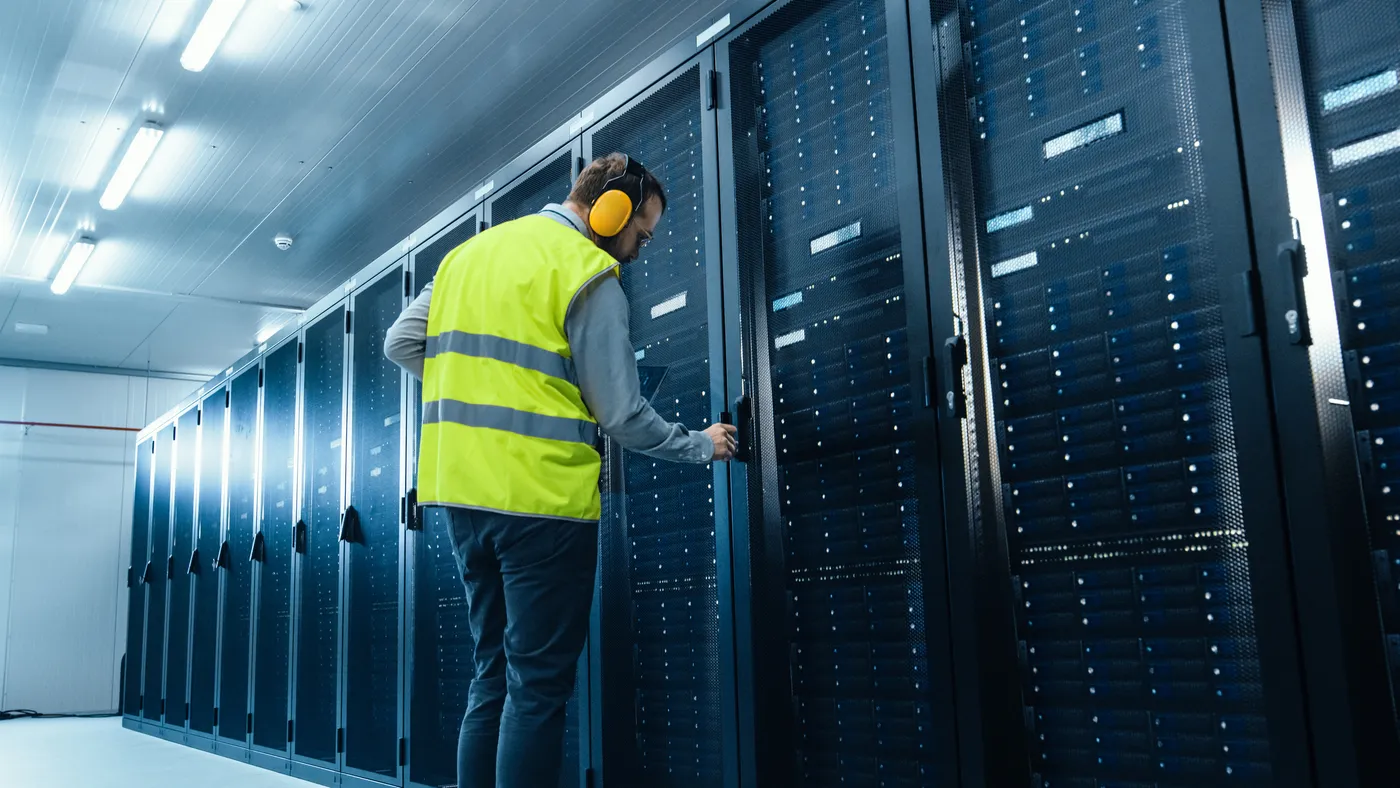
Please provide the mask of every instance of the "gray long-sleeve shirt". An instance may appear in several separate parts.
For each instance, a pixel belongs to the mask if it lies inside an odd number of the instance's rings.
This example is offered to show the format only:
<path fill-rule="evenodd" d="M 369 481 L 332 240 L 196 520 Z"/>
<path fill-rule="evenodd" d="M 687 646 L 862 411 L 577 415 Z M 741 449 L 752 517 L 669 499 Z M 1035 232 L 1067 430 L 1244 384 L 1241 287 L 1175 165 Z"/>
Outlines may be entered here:
<path fill-rule="evenodd" d="M 664 460 L 693 463 L 707 463 L 713 458 L 714 444 L 706 434 L 689 431 L 684 425 L 667 423 L 641 395 L 635 353 L 631 345 L 628 302 L 617 277 L 602 277 L 576 298 L 565 320 L 565 329 L 582 398 L 602 430 L 624 448 Z M 387 333 L 383 350 L 388 358 L 421 380 L 423 373 L 427 329 L 433 282 L 428 283 L 418 297 L 406 308 Z M 542 213 L 583 233 L 581 220 L 563 205 L 551 204 Z"/>

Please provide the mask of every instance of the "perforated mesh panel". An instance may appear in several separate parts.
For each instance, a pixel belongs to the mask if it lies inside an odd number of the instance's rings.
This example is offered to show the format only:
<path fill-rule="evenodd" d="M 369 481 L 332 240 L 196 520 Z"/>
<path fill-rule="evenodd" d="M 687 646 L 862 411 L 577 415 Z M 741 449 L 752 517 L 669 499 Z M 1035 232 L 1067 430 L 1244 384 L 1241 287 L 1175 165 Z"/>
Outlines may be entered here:
<path fill-rule="evenodd" d="M 962 19 L 971 94 L 978 227 L 1005 526 L 1015 588 L 1023 687 L 1034 767 L 1047 788 L 1091 788 L 1104 785 L 1273 785 L 1254 630 L 1216 262 L 1201 153 L 1186 2 L 1097 3 L 1078 1 L 1029 6 L 1012 2 L 966 2 Z"/>
<path fill-rule="evenodd" d="M 1356 427 L 1370 529 L 1372 553 L 1392 675 L 1391 694 L 1400 688 L 1400 492 L 1400 384 L 1400 219 L 1400 61 L 1394 46 L 1400 38 L 1400 6 L 1379 0 L 1302 1 L 1293 3 L 1327 241 L 1345 358 L 1353 422 Z"/>
<path fill-rule="evenodd" d="M 566 152 L 559 155 L 538 171 L 493 199 L 490 205 L 490 221 L 493 226 L 537 212 L 547 204 L 561 202 L 567 198 L 572 184 L 572 153 Z"/>
<path fill-rule="evenodd" d="M 192 409 L 179 417 L 176 438 L 176 458 L 172 544 L 172 575 L 170 582 L 166 669 L 166 724 L 172 727 L 184 727 L 187 721 L 186 702 L 190 629 L 189 624 L 191 575 L 188 570 L 194 543 L 196 470 L 197 464 L 198 410 Z"/>
<path fill-rule="evenodd" d="M 750 465 L 751 519 L 755 598 L 779 602 L 786 621 L 759 619 L 760 637 L 785 626 L 786 660 L 791 683 L 795 772 L 789 785 L 933 785 L 924 613 L 920 555 L 920 507 L 913 475 L 920 448 L 911 441 L 912 393 L 896 179 L 895 155 L 884 0 L 791 3 L 740 37 L 731 48 L 740 271 L 748 301 L 745 348 L 756 402 L 761 466 Z"/>
<path fill-rule="evenodd" d="M 430 506 L 422 511 L 422 531 L 414 540 L 413 658 L 410 664 L 411 719 L 409 773 L 410 782 L 436 786 L 454 786 L 456 781 L 456 745 L 474 671 L 474 645 L 470 630 L 463 581 L 456 566 L 446 510 Z M 475 234 L 478 224 L 474 215 L 413 257 L 414 281 L 418 289 L 434 278 L 444 257 Z M 413 435 L 418 437 L 421 425 L 421 388 L 414 384 Z M 415 464 L 412 478 L 416 479 L 417 469 Z"/>
<path fill-rule="evenodd" d="M 277 750 L 287 749 L 287 731 L 290 653 L 291 585 L 294 514 L 296 388 L 298 367 L 298 345 L 294 340 L 268 355 L 265 362 L 262 451 L 262 510 L 260 528 L 263 538 L 264 560 L 261 564 L 254 683 L 254 744 Z"/>
<path fill-rule="evenodd" d="M 137 446 L 130 555 L 130 586 L 128 590 L 128 614 L 124 677 L 125 681 L 123 711 L 129 715 L 139 715 L 141 711 L 144 671 L 145 585 L 140 581 L 149 557 L 152 452 L 150 441 L 144 441 Z"/>
<path fill-rule="evenodd" d="M 347 615 L 346 766 L 389 776 L 397 775 L 400 485 L 400 370 L 382 354 L 386 332 L 402 309 L 401 280 L 391 274 L 361 293 L 354 300 L 352 391 L 353 466 L 351 501 L 359 513 L 363 543 L 352 544 Z"/>
<path fill-rule="evenodd" d="M 634 695 L 630 718 L 605 723 L 636 728 L 625 740 L 636 742 L 624 763 L 609 764 L 609 772 L 648 786 L 712 786 L 720 783 L 722 734 L 713 476 L 710 466 L 669 463 L 609 446 L 609 471 L 620 461 L 622 473 L 603 479 L 606 491 L 601 551 L 605 604 L 611 604 L 610 584 L 617 584 L 630 614 L 605 610 L 605 620 L 617 623 L 602 634 L 631 645 L 605 644 L 603 650 L 631 660 L 629 689 Z M 631 336 L 640 364 L 667 367 L 667 373 L 652 402 L 662 417 L 697 430 L 708 426 L 711 414 L 703 157 L 700 70 L 695 66 L 596 132 L 592 140 L 594 158 L 616 151 L 630 154 L 646 164 L 667 189 L 668 209 L 640 259 L 622 267 L 622 285 L 629 299 Z"/>
<path fill-rule="evenodd" d="M 143 715 L 149 721 L 161 721 L 163 717 L 166 602 L 168 585 L 167 562 L 170 550 L 170 537 L 171 471 L 173 463 L 175 428 L 167 427 L 161 431 L 156 441 L 150 538 L 151 544 L 150 560 L 152 568 L 147 585 L 146 610 L 145 682 L 143 692 Z"/>
<path fill-rule="evenodd" d="M 339 666 L 338 625 L 340 598 L 340 544 L 338 540 L 341 505 L 343 450 L 345 318 L 344 309 L 339 307 L 306 330 L 304 357 L 302 519 L 307 525 L 299 578 L 299 619 L 297 637 L 296 695 L 294 701 L 295 738 L 293 748 L 297 755 L 334 764 L 337 758 L 337 686 Z"/>
<path fill-rule="evenodd" d="M 219 605 L 219 572 L 215 564 L 222 538 L 223 491 L 226 412 L 224 388 L 220 387 L 204 399 L 201 407 L 198 524 L 198 550 L 200 559 L 195 578 L 195 602 L 190 684 L 190 729 L 210 735 L 214 733 L 214 711 Z"/>
<path fill-rule="evenodd" d="M 259 369 L 255 365 L 233 380 L 231 385 L 230 426 L 228 469 L 228 523 L 229 565 L 225 571 L 225 585 L 219 703 L 218 736 L 242 742 L 246 739 L 247 729 L 252 564 L 249 559 L 254 537 L 254 506 L 257 456 L 258 386 Z"/>

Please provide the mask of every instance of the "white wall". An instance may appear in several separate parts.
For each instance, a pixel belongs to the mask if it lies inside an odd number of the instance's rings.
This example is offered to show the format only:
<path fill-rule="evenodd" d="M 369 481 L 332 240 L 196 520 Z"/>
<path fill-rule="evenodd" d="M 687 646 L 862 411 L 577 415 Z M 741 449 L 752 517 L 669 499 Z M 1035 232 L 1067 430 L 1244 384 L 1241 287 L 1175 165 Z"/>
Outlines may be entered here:
<path fill-rule="evenodd" d="M 120 659 L 125 647 L 126 594 L 125 575 L 130 539 L 135 433 L 0 425 L 0 709 L 28 708 L 48 713 L 118 710 Z M 71 423 L 139 428 L 171 408 L 199 386 L 195 382 L 8 367 L 0 367 L 0 420 Z"/>

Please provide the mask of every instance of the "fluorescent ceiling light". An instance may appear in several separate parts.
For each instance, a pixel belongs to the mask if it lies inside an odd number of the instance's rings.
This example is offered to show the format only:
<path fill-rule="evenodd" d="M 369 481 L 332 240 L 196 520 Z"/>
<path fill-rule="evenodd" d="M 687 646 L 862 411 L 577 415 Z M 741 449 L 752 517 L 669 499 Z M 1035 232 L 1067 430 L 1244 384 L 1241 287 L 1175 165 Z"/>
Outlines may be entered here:
<path fill-rule="evenodd" d="M 47 334 L 49 329 L 48 325 L 16 322 L 13 329 L 16 333 L 42 336 Z"/>
<path fill-rule="evenodd" d="M 95 241 L 89 238 L 81 238 L 69 248 L 67 256 L 51 284 L 51 291 L 57 295 L 64 295 L 69 289 L 95 249 Z"/>
<path fill-rule="evenodd" d="M 122 204 L 152 156 L 156 146 L 164 132 L 155 122 L 147 122 L 136 134 L 113 175 L 99 202 L 104 210 L 116 210 Z"/>
<path fill-rule="evenodd" d="M 280 331 L 284 324 L 278 324 L 263 328 L 256 336 L 255 340 L 255 344 L 262 345 L 266 343 Z"/>
<path fill-rule="evenodd" d="M 206 67 L 229 31 L 233 23 L 245 4 L 246 0 L 213 0 L 181 57 L 181 64 L 187 71 L 200 72 Z"/>

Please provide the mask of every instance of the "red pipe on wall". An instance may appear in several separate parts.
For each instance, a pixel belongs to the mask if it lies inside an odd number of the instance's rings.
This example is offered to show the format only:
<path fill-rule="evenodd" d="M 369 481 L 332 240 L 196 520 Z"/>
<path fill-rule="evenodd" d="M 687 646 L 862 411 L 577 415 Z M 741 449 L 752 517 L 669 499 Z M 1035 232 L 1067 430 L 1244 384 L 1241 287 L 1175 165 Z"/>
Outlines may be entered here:
<path fill-rule="evenodd" d="M 0 420 L 0 425 L 34 427 L 48 427 L 126 432 L 139 432 L 140 428 L 119 427 L 81 424 L 34 422 L 30 421 L 18 421 Z"/>

